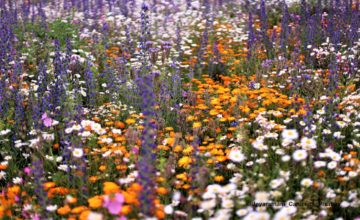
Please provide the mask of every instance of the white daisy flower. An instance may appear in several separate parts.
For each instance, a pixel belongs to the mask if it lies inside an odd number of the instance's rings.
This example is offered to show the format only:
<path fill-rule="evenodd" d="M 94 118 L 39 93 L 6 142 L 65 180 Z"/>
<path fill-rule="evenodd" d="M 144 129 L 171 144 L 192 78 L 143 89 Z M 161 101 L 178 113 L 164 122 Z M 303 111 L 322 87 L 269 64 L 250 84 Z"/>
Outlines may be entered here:
<path fill-rule="evenodd" d="M 0 132 L 0 136 L 6 135 L 10 133 L 12 131 L 9 129 L 5 129 L 7 130 L 1 130 Z"/>
<path fill-rule="evenodd" d="M 249 213 L 246 217 L 245 215 L 244 220 L 269 220 L 270 218 L 270 214 L 266 212 L 253 212 Z"/>
<path fill-rule="evenodd" d="M 281 210 L 277 212 L 274 216 L 273 220 L 290 220 L 291 218 L 291 216 L 289 214 L 282 210 Z"/>
<path fill-rule="evenodd" d="M 56 211 L 58 207 L 57 205 L 48 205 L 46 208 L 47 211 L 52 212 Z"/>
<path fill-rule="evenodd" d="M 84 153 L 82 148 L 75 148 L 73 151 L 73 156 L 77 158 L 81 158 L 82 157 Z"/>
<path fill-rule="evenodd" d="M 296 150 L 293 154 L 293 156 L 292 154 L 294 160 L 297 161 L 301 161 L 307 158 L 308 154 L 307 154 L 306 150 L 300 149 L 301 150 Z"/>
<path fill-rule="evenodd" d="M 324 161 L 315 161 L 314 164 L 315 168 L 319 168 L 324 167 L 326 166 L 326 162 Z"/>
<path fill-rule="evenodd" d="M 282 208 L 280 211 L 282 211 L 288 214 L 288 215 L 292 215 L 296 213 L 297 209 L 295 205 L 294 207 L 295 201 L 291 200 L 293 201 L 287 201 L 288 206 Z"/>
<path fill-rule="evenodd" d="M 238 149 L 237 148 L 233 148 L 233 150 L 232 148 L 229 154 L 229 158 L 231 161 L 239 163 L 245 160 L 246 158 L 244 154 Z"/>
<path fill-rule="evenodd" d="M 284 183 L 284 179 L 280 178 L 276 179 L 273 179 L 270 183 L 270 187 L 273 189 L 275 189 L 279 187 Z"/>
<path fill-rule="evenodd" d="M 327 164 L 327 168 L 333 170 L 331 169 L 335 169 L 337 166 L 337 162 L 336 161 L 332 161 Z"/>
<path fill-rule="evenodd" d="M 305 178 L 301 181 L 301 185 L 305 187 L 309 187 L 313 184 L 313 180 L 312 180 L 309 178 Z"/>
<path fill-rule="evenodd" d="M 342 201 L 340 205 L 342 208 L 346 208 L 350 206 L 350 203 L 346 201 Z"/>
<path fill-rule="evenodd" d="M 254 141 L 252 144 L 252 146 L 256 149 L 260 151 L 268 150 L 268 146 L 262 143 L 264 142 L 260 141 Z"/>
<path fill-rule="evenodd" d="M 316 141 L 312 138 L 303 137 L 301 140 L 301 147 L 306 150 L 308 150 L 315 149 L 317 146 Z"/>
<path fill-rule="evenodd" d="M 7 178 L 6 177 L 6 172 L 2 171 L 0 171 L 0 180 Z"/>
<path fill-rule="evenodd" d="M 104 218 L 103 214 L 95 212 L 90 212 L 87 218 L 87 220 L 103 220 Z"/>
<path fill-rule="evenodd" d="M 284 129 L 281 134 L 282 138 L 286 140 L 296 140 L 299 136 L 298 132 L 294 129 Z"/>
<path fill-rule="evenodd" d="M 240 217 L 244 216 L 248 214 L 248 210 L 246 209 L 240 209 L 236 211 L 236 215 Z"/>
<path fill-rule="evenodd" d="M 263 192 L 256 192 L 255 197 L 255 198 L 254 202 L 257 203 L 265 203 L 269 201 L 269 198 L 270 194 L 266 192 L 262 191 Z"/>
<path fill-rule="evenodd" d="M 281 159 L 283 162 L 287 162 L 292 158 L 288 155 L 285 155 L 284 156 L 283 155 Z"/>
<path fill-rule="evenodd" d="M 16 177 L 12 179 L 12 182 L 15 184 L 21 184 L 23 182 L 21 178 L 20 177 Z"/>
<path fill-rule="evenodd" d="M 216 205 L 216 201 L 214 199 L 210 199 L 212 200 L 209 200 L 201 202 L 200 207 L 201 209 L 205 210 L 209 210 L 213 209 Z"/>
<path fill-rule="evenodd" d="M 173 213 L 174 210 L 172 205 L 166 205 L 164 209 L 164 212 L 169 215 Z"/>
<path fill-rule="evenodd" d="M 347 124 L 343 121 L 337 121 L 336 124 L 341 128 L 343 128 L 347 126 Z"/>

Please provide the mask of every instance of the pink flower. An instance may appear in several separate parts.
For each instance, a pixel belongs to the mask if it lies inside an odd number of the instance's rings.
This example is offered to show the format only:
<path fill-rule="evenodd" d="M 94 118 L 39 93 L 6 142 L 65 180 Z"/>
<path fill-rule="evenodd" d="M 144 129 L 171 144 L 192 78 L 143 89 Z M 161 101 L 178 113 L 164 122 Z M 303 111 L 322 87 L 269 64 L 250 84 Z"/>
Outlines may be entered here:
<path fill-rule="evenodd" d="M 133 152 L 136 156 L 139 152 L 139 148 L 135 146 L 134 146 L 131 151 L 132 151 L 132 154 Z"/>
<path fill-rule="evenodd" d="M 109 213 L 115 215 L 119 214 L 122 208 L 122 206 L 124 202 L 124 197 L 121 193 L 117 193 L 113 196 L 106 195 L 104 198 L 104 201 L 103 206 L 108 209 Z"/>
<path fill-rule="evenodd" d="M 44 113 L 43 114 L 41 118 L 43 122 L 43 124 L 47 127 L 51 127 L 51 126 L 53 122 L 53 120 L 49 117 L 48 117 L 46 112 Z"/>
<path fill-rule="evenodd" d="M 26 167 L 25 166 L 24 171 L 27 175 L 30 175 L 31 171 L 32 170 L 28 167 Z"/>
<path fill-rule="evenodd" d="M 36 213 L 32 215 L 31 214 L 31 219 L 34 220 L 40 220 L 40 218 L 38 214 Z"/>

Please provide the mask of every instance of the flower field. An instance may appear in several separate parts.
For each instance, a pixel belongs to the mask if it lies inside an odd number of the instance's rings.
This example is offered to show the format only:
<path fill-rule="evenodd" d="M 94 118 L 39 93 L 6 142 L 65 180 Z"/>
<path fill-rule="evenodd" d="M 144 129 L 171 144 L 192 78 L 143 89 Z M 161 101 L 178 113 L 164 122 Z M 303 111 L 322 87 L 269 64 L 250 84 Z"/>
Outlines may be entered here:
<path fill-rule="evenodd" d="M 0 219 L 64 219 L 71 220 L 182 219 L 201 220 L 244 219 L 248 220 L 333 219 L 360 219 L 360 0 L 133 0 L 0 0 Z"/>

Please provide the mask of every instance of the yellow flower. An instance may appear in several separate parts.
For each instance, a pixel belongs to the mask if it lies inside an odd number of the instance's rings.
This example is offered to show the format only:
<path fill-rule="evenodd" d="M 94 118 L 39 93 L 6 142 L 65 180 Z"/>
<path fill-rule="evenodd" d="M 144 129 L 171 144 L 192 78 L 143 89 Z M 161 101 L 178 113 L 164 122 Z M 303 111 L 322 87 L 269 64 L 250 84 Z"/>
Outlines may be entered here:
<path fill-rule="evenodd" d="M 193 129 L 200 128 L 202 126 L 201 122 L 194 122 L 193 125 Z"/>
<path fill-rule="evenodd" d="M 182 181 L 186 181 L 187 179 L 187 174 L 186 173 L 183 173 L 176 175 L 176 178 Z"/>
<path fill-rule="evenodd" d="M 175 130 L 171 127 L 166 127 L 165 130 L 168 131 L 172 131 Z"/>
<path fill-rule="evenodd" d="M 222 122 L 226 122 L 228 120 L 225 118 L 220 118 L 219 121 Z"/>
<path fill-rule="evenodd" d="M 178 162 L 178 165 L 181 167 L 186 167 L 184 168 L 188 167 L 191 162 L 191 158 L 187 156 L 182 157 Z"/>
<path fill-rule="evenodd" d="M 188 155 L 193 151 L 193 147 L 191 146 L 186 147 L 183 151 L 183 154 Z"/>
<path fill-rule="evenodd" d="M 193 116 L 188 116 L 186 119 L 186 121 L 192 121 L 196 118 Z"/>
<path fill-rule="evenodd" d="M 173 150 L 174 152 L 178 152 L 182 151 L 182 146 L 178 145 L 176 146 L 175 146 Z"/>
<path fill-rule="evenodd" d="M 220 102 L 218 98 L 213 98 L 210 103 L 211 103 L 211 105 L 215 106 L 216 105 L 220 105 Z"/>
<path fill-rule="evenodd" d="M 135 120 L 131 118 L 127 119 L 126 119 L 125 123 L 126 121 L 126 124 L 130 125 L 135 123 Z"/>
<path fill-rule="evenodd" d="M 215 116 L 219 114 L 218 110 L 214 109 L 210 110 L 209 114 L 212 116 Z"/>
<path fill-rule="evenodd" d="M 157 149 L 161 150 L 165 150 L 165 151 L 169 150 L 169 147 L 164 145 L 159 145 L 158 144 Z"/>

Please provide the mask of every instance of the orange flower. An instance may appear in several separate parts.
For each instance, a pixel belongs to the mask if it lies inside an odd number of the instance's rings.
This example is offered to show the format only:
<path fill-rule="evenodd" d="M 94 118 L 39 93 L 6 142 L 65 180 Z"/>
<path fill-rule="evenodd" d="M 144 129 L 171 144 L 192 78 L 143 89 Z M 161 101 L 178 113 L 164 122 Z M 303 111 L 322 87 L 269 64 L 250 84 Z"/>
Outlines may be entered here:
<path fill-rule="evenodd" d="M 54 150 L 58 150 L 59 149 L 59 145 L 60 144 L 57 143 L 53 144 L 53 148 Z"/>
<path fill-rule="evenodd" d="M 108 121 L 104 123 L 106 124 L 104 125 L 109 126 L 111 126 L 115 123 L 112 121 Z"/>
<path fill-rule="evenodd" d="M 92 197 L 88 199 L 89 207 L 95 209 L 100 208 L 102 205 L 102 197 L 100 196 L 95 196 L 93 197 Z"/>
<path fill-rule="evenodd" d="M 47 190 L 56 186 L 55 182 L 48 182 L 44 183 L 44 190 Z"/>
<path fill-rule="evenodd" d="M 344 167 L 343 170 L 348 172 L 353 170 L 352 169 L 351 167 L 350 167 Z"/>
<path fill-rule="evenodd" d="M 69 196 L 66 197 L 66 202 L 68 202 L 70 204 L 74 204 L 78 201 L 77 198 L 69 195 Z"/>
<path fill-rule="evenodd" d="M 124 215 L 128 215 L 131 211 L 132 209 L 130 205 L 124 205 L 123 207 L 122 205 L 121 214 Z"/>
<path fill-rule="evenodd" d="M 173 150 L 174 152 L 178 152 L 182 151 L 182 146 L 178 145 L 176 145 Z"/>
<path fill-rule="evenodd" d="M 21 189 L 20 188 L 19 186 L 15 185 L 16 186 L 9 187 L 8 190 L 7 195 L 10 199 L 14 199 L 16 195 L 17 195 L 19 194 Z"/>
<path fill-rule="evenodd" d="M 90 210 L 85 210 L 80 214 L 79 219 L 80 220 L 87 220 L 90 213 Z"/>
<path fill-rule="evenodd" d="M 157 209 L 155 215 L 156 213 L 156 217 L 159 219 L 164 219 L 165 218 L 165 214 L 163 210 L 161 209 Z"/>
<path fill-rule="evenodd" d="M 222 182 L 224 179 L 224 177 L 220 175 L 218 175 L 214 177 L 214 181 L 218 182 Z"/>
<path fill-rule="evenodd" d="M 116 121 L 115 123 L 115 127 L 117 128 L 124 129 L 125 127 L 125 123 L 124 123 L 120 121 Z"/>
<path fill-rule="evenodd" d="M 5 213 L 5 208 L 2 206 L 0 206 L 0 218 L 2 219 L 4 217 Z"/>
<path fill-rule="evenodd" d="M 317 176 L 319 177 L 323 177 L 325 174 L 326 173 L 322 170 L 320 170 L 319 172 L 318 170 Z"/>
<path fill-rule="evenodd" d="M 102 172 L 106 170 L 106 166 L 105 165 L 101 165 L 99 168 L 99 172 L 100 171 Z"/>
<path fill-rule="evenodd" d="M 356 151 L 352 151 L 351 150 L 350 155 L 355 156 L 357 155 L 357 152 Z"/>
<path fill-rule="evenodd" d="M 125 199 L 125 203 L 129 204 L 133 204 L 138 205 L 137 196 L 138 195 L 134 192 L 129 191 L 126 191 L 122 192 L 122 193 Z"/>
<path fill-rule="evenodd" d="M 73 208 L 71 211 L 72 214 L 79 214 L 84 211 L 88 209 L 86 206 L 80 206 Z"/>
<path fill-rule="evenodd" d="M 57 213 L 60 215 L 64 215 L 68 214 L 71 210 L 71 208 L 67 205 L 64 206 L 59 208 L 58 207 Z"/>
<path fill-rule="evenodd" d="M 96 182 L 98 178 L 96 177 L 98 176 L 90 176 L 89 179 L 90 182 L 92 183 Z"/>
<path fill-rule="evenodd" d="M 186 190 L 187 190 L 191 187 L 190 184 L 185 184 L 181 187 Z"/>
<path fill-rule="evenodd" d="M 156 190 L 158 194 L 163 195 L 164 195 L 168 193 L 168 190 L 164 187 L 158 187 L 160 188 L 156 188 L 158 189 Z"/>
<path fill-rule="evenodd" d="M 120 188 L 116 183 L 112 182 L 104 182 L 103 185 L 103 190 L 105 194 L 111 194 L 115 193 L 120 192 Z"/>
<path fill-rule="evenodd" d="M 61 187 L 54 187 L 56 188 L 51 188 L 48 192 L 48 196 L 49 198 L 53 198 L 56 195 L 65 195 L 69 193 L 69 190 L 67 188 Z"/>
<path fill-rule="evenodd" d="M 133 185 L 132 183 L 129 189 L 130 190 L 136 192 L 140 192 L 142 188 L 141 185 L 137 183 L 133 183 Z"/>

